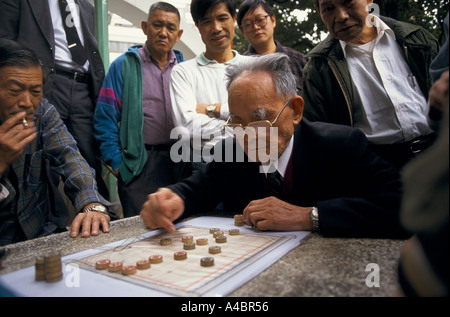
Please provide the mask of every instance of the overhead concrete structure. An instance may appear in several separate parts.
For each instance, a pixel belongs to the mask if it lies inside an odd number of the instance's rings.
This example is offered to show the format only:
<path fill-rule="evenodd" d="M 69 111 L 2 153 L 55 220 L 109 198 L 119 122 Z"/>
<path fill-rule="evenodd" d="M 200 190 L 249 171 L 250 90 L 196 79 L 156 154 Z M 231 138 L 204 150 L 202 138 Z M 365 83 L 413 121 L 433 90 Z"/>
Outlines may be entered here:
<path fill-rule="evenodd" d="M 183 30 L 183 34 L 180 41 L 176 44 L 174 48 L 182 51 L 186 59 L 190 59 L 205 51 L 205 46 L 201 39 L 200 35 L 192 19 L 190 12 L 190 0 L 165 0 L 179 9 L 181 17 L 181 27 Z M 107 2 L 109 11 L 118 15 L 132 23 L 140 29 L 142 21 L 147 19 L 148 11 L 151 5 L 159 1 L 151 0 L 102 0 Z"/>

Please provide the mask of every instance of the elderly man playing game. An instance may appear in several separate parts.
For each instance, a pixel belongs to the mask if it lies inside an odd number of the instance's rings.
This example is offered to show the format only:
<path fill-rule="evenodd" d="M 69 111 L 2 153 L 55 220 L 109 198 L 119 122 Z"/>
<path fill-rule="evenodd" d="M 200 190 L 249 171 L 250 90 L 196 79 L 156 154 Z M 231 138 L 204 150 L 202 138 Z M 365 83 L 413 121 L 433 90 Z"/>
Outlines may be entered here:
<path fill-rule="evenodd" d="M 170 232 L 175 230 L 173 222 L 181 217 L 212 210 L 221 200 L 227 210 L 236 213 L 243 213 L 245 222 L 261 230 L 294 231 L 298 230 L 317 231 L 328 236 L 406 237 L 399 223 L 398 214 L 401 197 L 401 186 L 398 170 L 370 151 L 367 139 L 360 130 L 346 126 L 323 123 L 312 123 L 302 117 L 303 99 L 296 94 L 296 80 L 289 68 L 288 56 L 276 53 L 259 57 L 232 67 L 227 71 L 230 114 L 226 126 L 234 131 L 246 132 L 240 140 L 236 132 L 236 142 L 223 141 L 221 151 L 223 157 L 217 157 L 202 170 L 183 181 L 150 195 L 141 212 L 144 223 L 151 228 L 164 228 Z M 267 160 L 263 161 L 258 148 L 258 155 L 253 155 L 254 147 L 250 144 L 251 132 L 256 126 L 258 135 L 270 131 L 266 138 L 258 138 L 257 147 L 273 146 L 277 151 L 274 168 L 266 168 Z M 279 173 L 279 187 L 272 180 Z M 239 159 L 239 149 L 245 153 L 243 161 Z"/>
<path fill-rule="evenodd" d="M 3 245 L 50 234 L 55 231 L 56 225 L 48 219 L 52 207 L 48 191 L 48 179 L 45 172 L 45 158 L 57 169 L 65 184 L 65 191 L 71 199 L 78 213 L 71 225 L 71 237 L 77 237 L 81 228 L 83 238 L 98 234 L 100 225 L 104 232 L 108 232 L 110 217 L 105 206 L 110 205 L 98 192 L 93 171 L 79 152 L 75 141 L 61 120 L 55 108 L 41 97 L 44 83 L 42 66 L 34 52 L 10 40 L 0 39 L 0 245 Z"/>

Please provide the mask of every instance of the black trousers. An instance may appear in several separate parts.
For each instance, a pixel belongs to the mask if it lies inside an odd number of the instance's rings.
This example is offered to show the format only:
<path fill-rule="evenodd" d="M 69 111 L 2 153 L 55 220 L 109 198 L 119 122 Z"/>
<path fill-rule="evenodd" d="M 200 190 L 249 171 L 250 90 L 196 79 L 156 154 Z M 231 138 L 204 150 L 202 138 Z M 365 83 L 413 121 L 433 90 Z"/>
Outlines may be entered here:
<path fill-rule="evenodd" d="M 148 160 L 140 175 L 136 176 L 129 184 L 125 185 L 119 175 L 118 182 L 118 192 L 123 210 L 124 217 L 131 217 L 139 214 L 149 194 L 156 192 L 160 187 L 164 187 L 178 182 L 191 175 L 192 171 L 192 164 L 189 162 L 183 162 L 175 163 L 170 159 L 170 149 L 160 150 L 152 150 L 147 150 Z"/>
<path fill-rule="evenodd" d="M 95 105 L 92 100 L 90 92 L 89 84 L 75 81 L 65 76 L 55 74 L 51 93 L 49 98 L 49 102 L 54 105 L 60 114 L 61 118 L 76 141 L 81 154 L 86 160 L 91 168 L 95 170 L 97 184 L 99 192 L 105 199 L 109 200 L 109 194 L 108 189 L 102 177 L 102 168 L 99 149 L 94 138 L 94 133 L 93 118 Z M 68 210 L 57 188 L 59 181 L 59 175 L 51 169 L 48 173 L 52 180 L 50 190 L 53 197 L 55 209 L 53 212 L 54 219 L 51 219 L 60 227 L 65 227 L 67 224 Z M 80 212 L 75 209 L 75 213 Z"/>

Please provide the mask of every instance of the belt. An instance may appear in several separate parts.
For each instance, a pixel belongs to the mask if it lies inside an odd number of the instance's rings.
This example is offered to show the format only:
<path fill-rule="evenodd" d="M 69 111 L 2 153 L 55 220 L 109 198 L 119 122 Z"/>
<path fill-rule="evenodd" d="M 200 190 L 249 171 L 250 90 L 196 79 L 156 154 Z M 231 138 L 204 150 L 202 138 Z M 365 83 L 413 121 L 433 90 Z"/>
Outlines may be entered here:
<path fill-rule="evenodd" d="M 81 72 L 68 70 L 58 67 L 56 68 L 55 69 L 55 73 L 59 75 L 67 78 L 76 82 L 83 83 L 87 84 L 89 81 L 89 74 Z"/>
<path fill-rule="evenodd" d="M 371 149 L 379 155 L 389 161 L 401 161 L 405 162 L 414 157 L 431 146 L 434 142 L 437 137 L 436 133 L 432 133 L 432 134 L 421 136 L 410 141 L 394 144 L 389 144 L 381 145 L 371 144 Z M 403 163 L 399 164 L 403 166 Z"/>
<path fill-rule="evenodd" d="M 146 143 L 145 147 L 147 151 L 170 151 L 171 148 L 173 144 L 169 144 L 151 145 L 147 145 Z"/>

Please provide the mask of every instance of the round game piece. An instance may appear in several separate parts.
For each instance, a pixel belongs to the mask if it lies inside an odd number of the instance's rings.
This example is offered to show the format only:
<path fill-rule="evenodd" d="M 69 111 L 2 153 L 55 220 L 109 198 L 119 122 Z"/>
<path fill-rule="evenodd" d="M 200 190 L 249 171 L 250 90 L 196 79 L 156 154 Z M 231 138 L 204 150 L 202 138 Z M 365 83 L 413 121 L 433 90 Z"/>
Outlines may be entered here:
<path fill-rule="evenodd" d="M 150 261 L 148 260 L 139 260 L 141 261 L 137 261 L 136 264 L 137 269 L 142 270 L 144 270 L 150 268 Z"/>
<path fill-rule="evenodd" d="M 212 234 L 216 232 L 220 231 L 220 228 L 211 228 L 210 231 L 211 235 Z"/>
<path fill-rule="evenodd" d="M 162 262 L 163 261 L 163 257 L 160 255 L 153 255 L 149 257 L 149 259 L 151 264 L 157 264 Z"/>
<path fill-rule="evenodd" d="M 203 257 L 205 258 L 201 258 L 200 263 L 202 267 L 209 267 L 214 265 L 214 258 L 212 257 Z"/>
<path fill-rule="evenodd" d="M 230 229 L 229 232 L 230 235 L 238 235 L 240 234 L 240 230 L 238 229 Z"/>
<path fill-rule="evenodd" d="M 51 273 L 46 272 L 45 275 L 45 281 L 51 283 L 56 282 L 62 280 L 63 276 L 62 271 L 58 272 L 49 272 Z"/>
<path fill-rule="evenodd" d="M 193 236 L 183 236 L 182 238 L 182 242 L 185 243 L 192 243 L 193 241 Z"/>
<path fill-rule="evenodd" d="M 196 244 L 199 245 L 207 245 L 208 243 L 208 239 L 206 238 L 200 238 L 196 240 Z"/>
<path fill-rule="evenodd" d="M 112 262 L 114 263 L 110 263 L 108 267 L 108 271 L 111 272 L 118 272 L 122 271 L 123 263 L 121 262 Z"/>
<path fill-rule="evenodd" d="M 221 247 L 219 246 L 213 246 L 209 247 L 209 253 L 214 254 L 220 253 L 221 251 Z"/>
<path fill-rule="evenodd" d="M 62 271 L 61 255 L 59 252 L 44 257 L 44 267 L 45 281 L 48 282 L 56 282 L 61 280 L 63 276 Z"/>
<path fill-rule="evenodd" d="M 187 259 L 187 252 L 183 251 L 179 251 L 174 253 L 174 259 L 177 260 L 183 260 Z"/>
<path fill-rule="evenodd" d="M 49 263 L 60 262 L 61 258 L 61 254 L 59 253 L 55 253 L 48 255 L 44 257 L 44 259 L 45 263 Z"/>
<path fill-rule="evenodd" d="M 234 216 L 235 226 L 244 226 L 243 214 L 239 214 Z"/>
<path fill-rule="evenodd" d="M 222 236 L 225 234 L 221 231 L 218 231 L 213 233 L 213 237 L 216 238 L 220 236 Z"/>
<path fill-rule="evenodd" d="M 121 271 L 122 274 L 125 275 L 132 275 L 136 273 L 137 272 L 136 267 L 136 266 L 131 265 L 129 266 L 124 266 Z"/>
<path fill-rule="evenodd" d="M 162 238 L 164 239 L 160 239 L 160 245 L 171 245 L 172 243 L 172 239 L 170 238 Z"/>
<path fill-rule="evenodd" d="M 103 270 L 108 269 L 109 265 L 112 262 L 108 259 L 103 259 L 105 260 L 100 260 L 95 263 L 95 266 L 97 270 Z"/>
<path fill-rule="evenodd" d="M 225 236 L 220 236 L 218 237 L 217 237 L 215 241 L 217 242 L 215 243 L 223 243 L 227 242 L 227 237 Z"/>
<path fill-rule="evenodd" d="M 185 251 L 186 250 L 191 250 L 195 249 L 195 244 L 193 243 L 184 243 L 183 247 Z"/>

